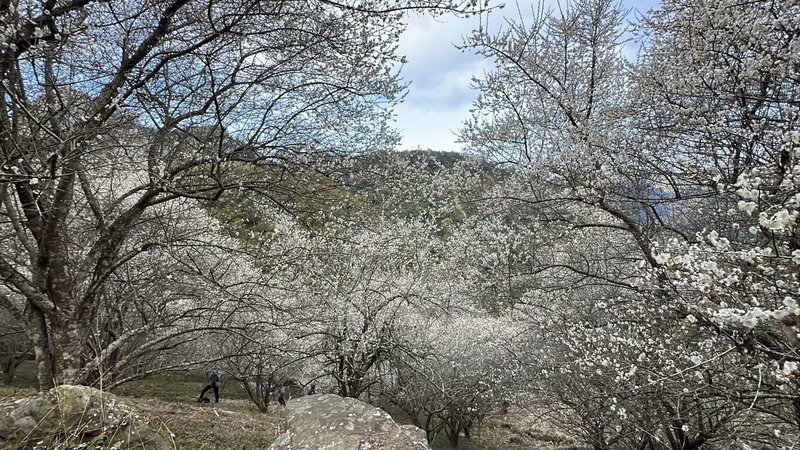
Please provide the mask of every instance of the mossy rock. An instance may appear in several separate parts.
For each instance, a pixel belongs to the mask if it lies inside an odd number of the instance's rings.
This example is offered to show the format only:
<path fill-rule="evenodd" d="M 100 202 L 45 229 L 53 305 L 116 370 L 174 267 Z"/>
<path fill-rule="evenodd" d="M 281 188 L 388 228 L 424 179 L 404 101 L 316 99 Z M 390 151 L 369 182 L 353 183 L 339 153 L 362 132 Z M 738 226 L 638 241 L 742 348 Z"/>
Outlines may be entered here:
<path fill-rule="evenodd" d="M 116 442 L 114 448 L 127 449 L 145 446 L 151 449 L 174 448 L 166 437 L 155 430 L 136 406 L 122 401 L 112 394 L 85 386 L 62 385 L 45 392 L 13 401 L 0 403 L 0 447 L 14 442 L 19 448 L 69 448 L 76 446 L 89 449 L 106 447 Z"/>

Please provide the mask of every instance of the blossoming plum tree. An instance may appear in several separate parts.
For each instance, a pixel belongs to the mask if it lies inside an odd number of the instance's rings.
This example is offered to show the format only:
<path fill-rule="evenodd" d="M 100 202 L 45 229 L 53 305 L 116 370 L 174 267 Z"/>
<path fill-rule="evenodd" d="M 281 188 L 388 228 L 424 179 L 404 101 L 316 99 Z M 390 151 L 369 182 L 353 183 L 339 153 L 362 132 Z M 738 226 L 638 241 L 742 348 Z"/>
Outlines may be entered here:
<path fill-rule="evenodd" d="M 550 372 L 547 391 L 574 405 L 571 420 L 585 430 L 584 440 L 596 446 L 696 448 L 713 439 L 765 442 L 764 430 L 730 433 L 728 425 L 746 419 L 753 411 L 773 417 L 777 442 L 793 424 L 797 338 L 797 189 L 795 185 L 797 152 L 798 10 L 793 2 L 741 2 L 663 1 L 660 9 L 643 17 L 638 28 L 642 38 L 639 59 L 630 63 L 623 58 L 620 23 L 625 14 L 607 0 L 570 2 L 553 14 L 541 10 L 494 33 L 480 29 L 469 42 L 495 61 L 495 70 L 477 84 L 482 94 L 461 136 L 472 150 L 507 168 L 511 175 L 485 199 L 513 202 L 528 210 L 519 220 L 554 237 L 550 246 L 531 247 L 530 270 L 510 275 L 530 289 L 515 297 L 539 308 L 530 317 L 544 329 L 535 335 L 545 342 L 547 367 L 531 365 Z M 550 274 L 548 285 L 532 276 Z M 560 318 L 549 320 L 542 311 Z"/>
<path fill-rule="evenodd" d="M 108 280 L 128 263 L 135 264 L 153 245 L 133 246 L 130 238 L 149 217 L 145 212 L 180 197 L 213 201 L 226 190 L 244 185 L 263 190 L 278 202 L 284 181 L 315 159 L 312 155 L 390 146 L 395 137 L 385 124 L 403 88 L 394 69 L 396 40 L 402 28 L 399 15 L 410 8 L 436 12 L 477 7 L 475 3 L 432 0 L 391 2 L 327 1 L 300 2 L 233 0 L 182 0 L 143 2 L 76 0 L 68 2 L 12 0 L 0 4 L 0 85 L 0 193 L 6 246 L 0 257 L 0 278 L 12 293 L 0 295 L 0 303 L 24 323 L 34 346 L 41 390 L 63 383 L 85 383 L 84 358 L 97 305 Z M 127 188 L 102 191 L 107 171 L 128 171 L 137 182 Z M 231 170 L 245 164 L 262 166 L 264 170 Z"/>

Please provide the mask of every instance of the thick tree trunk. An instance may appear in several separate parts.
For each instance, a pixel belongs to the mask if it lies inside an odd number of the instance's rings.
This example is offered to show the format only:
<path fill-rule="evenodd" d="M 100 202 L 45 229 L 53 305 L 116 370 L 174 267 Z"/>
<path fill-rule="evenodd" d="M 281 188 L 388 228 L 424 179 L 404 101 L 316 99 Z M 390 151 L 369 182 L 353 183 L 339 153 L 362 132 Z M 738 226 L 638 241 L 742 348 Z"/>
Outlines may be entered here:
<path fill-rule="evenodd" d="M 363 380 L 360 375 L 348 368 L 353 364 L 350 360 L 340 364 L 340 368 L 341 368 L 338 379 L 339 389 L 339 395 L 345 397 L 358 398 L 361 394 L 363 390 L 362 382 Z"/>
<path fill-rule="evenodd" d="M 424 428 L 426 434 L 426 438 L 429 444 L 433 443 L 440 430 L 440 425 L 436 424 L 435 415 L 428 413 L 426 415 L 426 422 Z"/>
<path fill-rule="evenodd" d="M 52 327 L 53 357 L 54 372 L 56 384 L 85 384 L 81 374 L 84 348 L 82 334 L 79 326 L 74 319 L 66 317 L 61 323 L 53 321 Z"/>
<path fill-rule="evenodd" d="M 82 372 L 84 353 L 84 336 L 86 325 L 81 325 L 75 320 L 70 317 L 60 313 L 49 319 L 38 311 L 32 310 L 29 314 L 29 325 L 28 335 L 33 345 L 34 354 L 37 370 L 37 378 L 40 390 L 44 391 L 61 384 L 85 384 Z"/>
<path fill-rule="evenodd" d="M 448 427 L 446 431 L 447 436 L 449 445 L 453 448 L 457 448 L 458 447 L 459 439 L 459 431 L 457 430 L 453 430 Z"/>
<path fill-rule="evenodd" d="M 449 419 L 446 423 L 445 431 L 448 438 L 448 442 L 452 448 L 456 448 L 458 446 L 460 434 L 463 428 L 462 422 L 458 419 Z"/>
<path fill-rule="evenodd" d="M 242 378 L 237 378 L 237 381 L 241 382 L 253 403 L 255 403 L 260 413 L 267 413 L 268 409 L 271 392 L 267 389 L 265 376 L 260 375 L 256 375 L 253 381 L 248 380 L 246 377 Z"/>
<path fill-rule="evenodd" d="M 47 324 L 44 314 L 37 310 L 33 309 L 28 313 L 28 320 L 30 325 L 28 329 L 28 335 L 33 345 L 34 354 L 37 370 L 37 379 L 40 391 L 45 391 L 55 386 L 55 379 L 53 371 L 53 363 L 50 343 L 48 335 Z"/>

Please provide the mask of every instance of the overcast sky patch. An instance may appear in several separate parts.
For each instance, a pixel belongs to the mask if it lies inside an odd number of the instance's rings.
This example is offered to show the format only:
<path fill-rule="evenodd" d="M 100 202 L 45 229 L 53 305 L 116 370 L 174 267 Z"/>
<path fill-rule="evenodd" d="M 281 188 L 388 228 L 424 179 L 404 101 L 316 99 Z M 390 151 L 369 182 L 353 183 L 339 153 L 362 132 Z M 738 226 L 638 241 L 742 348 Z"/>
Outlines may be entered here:
<path fill-rule="evenodd" d="M 479 93 L 469 87 L 473 76 L 481 77 L 491 66 L 491 62 L 482 58 L 471 49 L 463 50 L 456 48 L 479 24 L 477 17 L 461 18 L 450 15 L 438 18 L 412 14 L 406 18 L 408 27 L 401 37 L 399 53 L 408 59 L 402 70 L 402 76 L 410 85 L 404 103 L 395 109 L 397 120 L 396 126 L 402 135 L 400 150 L 429 149 L 440 151 L 460 151 L 461 145 L 455 142 L 455 134 L 469 114 L 469 110 Z M 502 23 L 504 14 L 515 19 L 521 11 L 530 11 L 531 5 L 529 1 L 518 8 L 512 4 L 503 9 L 492 12 L 491 24 L 498 25 Z M 658 0 L 623 0 L 623 5 L 641 12 L 646 11 L 659 4 Z M 625 57 L 634 57 L 637 50 L 635 46 L 625 46 Z M 639 14 L 634 13 L 628 18 L 632 20 Z"/>

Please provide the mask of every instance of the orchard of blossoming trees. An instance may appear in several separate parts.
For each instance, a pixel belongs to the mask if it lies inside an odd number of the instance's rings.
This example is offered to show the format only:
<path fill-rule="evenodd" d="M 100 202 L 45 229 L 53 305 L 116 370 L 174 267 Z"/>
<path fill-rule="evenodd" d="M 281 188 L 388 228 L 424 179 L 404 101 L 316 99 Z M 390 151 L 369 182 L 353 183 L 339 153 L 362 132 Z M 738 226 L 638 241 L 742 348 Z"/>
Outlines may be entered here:
<path fill-rule="evenodd" d="M 307 172 L 324 173 L 328 168 L 312 166 L 319 157 L 391 146 L 395 138 L 384 124 L 402 89 L 395 69 L 397 36 L 402 29 L 401 14 L 407 10 L 469 12 L 480 7 L 473 2 L 429 0 L 395 2 L 321 1 L 183 0 L 134 2 L 81 0 L 40 2 L 13 0 L 1 2 L 0 99 L 0 196 L 3 200 L 2 305 L 24 323 L 39 367 L 39 383 L 42 390 L 61 383 L 93 383 L 112 366 L 123 347 L 172 346 L 191 315 L 204 322 L 201 328 L 228 329 L 217 320 L 239 305 L 217 305 L 218 299 L 202 298 L 187 306 L 198 284 L 181 280 L 165 283 L 162 263 L 220 281 L 212 263 L 198 261 L 212 249 L 229 250 L 214 228 L 184 221 L 182 214 L 194 215 L 198 204 L 214 201 L 229 189 L 250 189 L 290 210 L 290 199 L 307 194 L 304 183 L 296 182 Z M 186 306 L 198 314 L 177 311 Z"/>
<path fill-rule="evenodd" d="M 666 0 L 658 10 L 640 18 L 635 31 L 642 49 L 634 63 L 623 58 L 619 45 L 624 13 L 610 1 L 574 2 L 555 15 L 540 14 L 532 20 L 511 22 L 498 34 L 475 33 L 469 42 L 496 62 L 495 70 L 477 84 L 482 94 L 461 136 L 472 151 L 508 169 L 510 182 L 500 183 L 484 197 L 510 211 L 522 208 L 534 212 L 522 216 L 541 238 L 527 250 L 528 266 L 507 276 L 523 287 L 520 305 L 532 315 L 529 349 L 518 354 L 529 363 L 534 384 L 542 384 L 542 408 L 553 408 L 553 419 L 568 425 L 596 448 L 681 448 L 797 445 L 800 416 L 797 309 L 800 244 L 798 232 L 800 132 L 800 6 L 795 2 Z"/>
<path fill-rule="evenodd" d="M 290 379 L 403 412 L 432 439 L 443 433 L 454 447 L 491 416 L 510 410 L 530 415 L 595 449 L 791 448 L 800 444 L 800 211 L 800 5 L 793 1 L 664 0 L 658 9 L 635 18 L 611 0 L 577 0 L 521 12 L 521 18 L 477 29 L 465 42 L 495 65 L 474 84 L 481 94 L 460 134 L 465 154 L 395 153 L 390 110 L 404 92 L 396 71 L 396 43 L 404 10 L 478 12 L 488 6 L 467 1 L 350 2 L 316 1 L 26 2 L 1 2 L 0 85 L 0 363 L 7 378 L 26 356 L 36 360 L 40 390 L 64 383 L 114 386 L 161 371 L 218 367 L 243 384 L 261 411 L 268 409 L 268 384 Z M 623 54 L 623 32 L 629 27 L 639 51 L 635 58 Z"/>

